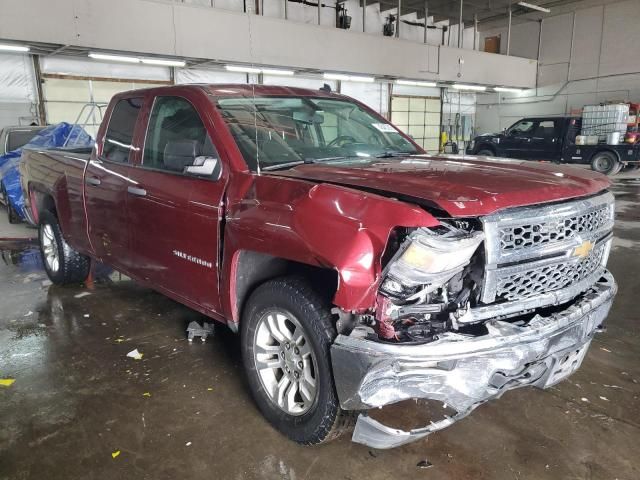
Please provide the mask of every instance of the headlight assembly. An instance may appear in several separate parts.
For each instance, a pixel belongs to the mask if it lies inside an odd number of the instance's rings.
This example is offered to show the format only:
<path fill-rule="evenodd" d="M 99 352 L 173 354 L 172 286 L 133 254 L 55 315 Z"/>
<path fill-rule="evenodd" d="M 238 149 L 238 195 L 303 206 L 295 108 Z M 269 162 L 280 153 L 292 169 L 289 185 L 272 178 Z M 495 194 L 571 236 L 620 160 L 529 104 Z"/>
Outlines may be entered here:
<path fill-rule="evenodd" d="M 484 238 L 484 234 L 480 232 L 469 233 L 453 228 L 446 234 L 442 235 L 425 228 L 420 228 L 411 233 L 399 251 L 387 267 L 387 276 L 382 288 L 386 290 L 386 284 L 389 283 L 390 290 L 397 291 L 400 284 L 410 289 L 424 284 L 430 291 L 436 289 L 462 270 L 469 262 L 472 256 Z"/>

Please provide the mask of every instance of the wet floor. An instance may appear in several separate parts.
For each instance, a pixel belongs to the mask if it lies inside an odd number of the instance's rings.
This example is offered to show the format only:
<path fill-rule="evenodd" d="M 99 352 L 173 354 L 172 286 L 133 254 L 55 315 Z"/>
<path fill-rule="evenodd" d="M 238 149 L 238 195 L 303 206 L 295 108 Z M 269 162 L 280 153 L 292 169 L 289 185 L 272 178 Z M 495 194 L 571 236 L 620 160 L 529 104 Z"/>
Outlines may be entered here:
<path fill-rule="evenodd" d="M 115 274 L 106 271 L 92 289 L 51 286 L 41 268 L 37 248 L 27 241 L 0 242 L 0 378 L 16 378 L 10 387 L 0 387 L 0 479 L 254 479 L 418 479 L 604 479 L 635 480 L 640 478 L 640 317 L 636 303 L 640 290 L 640 179 L 624 178 L 615 181 L 614 191 L 618 202 L 616 237 L 609 264 L 621 288 L 607 323 L 608 331 L 597 336 L 581 369 L 570 379 L 547 391 L 528 388 L 506 393 L 501 399 L 481 406 L 468 418 L 419 442 L 393 450 L 374 451 L 343 438 L 323 447 L 300 447 L 282 437 L 264 421 L 250 399 L 241 368 L 237 338 L 221 326 L 212 341 L 187 343 L 185 329 L 190 320 L 203 320 L 199 314 Z M 136 347 L 144 356 L 138 361 L 125 355 Z"/>

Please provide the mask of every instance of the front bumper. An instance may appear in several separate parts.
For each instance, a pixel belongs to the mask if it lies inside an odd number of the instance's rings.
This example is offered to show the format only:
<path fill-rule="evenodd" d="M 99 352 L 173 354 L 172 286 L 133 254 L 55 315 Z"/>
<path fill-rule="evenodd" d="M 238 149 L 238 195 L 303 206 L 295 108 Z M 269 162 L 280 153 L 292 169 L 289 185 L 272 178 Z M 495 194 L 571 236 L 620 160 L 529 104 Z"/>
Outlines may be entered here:
<path fill-rule="evenodd" d="M 588 291 L 564 310 L 545 317 L 537 315 L 524 327 L 504 321 L 489 321 L 486 325 L 489 333 L 475 338 L 449 331 L 431 344 L 407 345 L 382 343 L 359 337 L 353 333 L 349 336 L 339 335 L 332 347 L 332 361 L 337 391 L 341 406 L 344 410 L 366 410 L 413 398 L 439 400 L 457 411 L 455 415 L 421 428 L 405 431 L 386 426 L 363 413 L 358 418 L 352 440 L 376 448 L 392 448 L 418 439 L 448 426 L 467 415 L 482 403 L 502 395 L 505 391 L 529 385 L 546 389 L 570 375 L 580 366 L 594 334 L 607 316 L 617 289 L 616 284 L 611 274 L 605 271 L 601 279 Z"/>

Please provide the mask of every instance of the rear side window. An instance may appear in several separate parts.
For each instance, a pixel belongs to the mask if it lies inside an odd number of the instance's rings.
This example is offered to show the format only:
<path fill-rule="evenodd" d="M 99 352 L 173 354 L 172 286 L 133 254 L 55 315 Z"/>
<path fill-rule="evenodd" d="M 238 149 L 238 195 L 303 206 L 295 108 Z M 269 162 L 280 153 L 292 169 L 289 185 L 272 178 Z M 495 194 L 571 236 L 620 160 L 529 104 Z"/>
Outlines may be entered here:
<path fill-rule="evenodd" d="M 129 155 L 133 148 L 132 142 L 135 125 L 143 102 L 143 98 L 129 98 L 118 101 L 111 116 L 105 137 L 103 149 L 103 157 L 108 160 L 116 162 L 125 163 L 129 162 Z"/>
<path fill-rule="evenodd" d="M 41 129 L 26 129 L 24 130 L 14 130 L 9 133 L 7 148 L 7 151 L 12 151 L 22 147 L 28 143 L 32 138 L 36 136 Z"/>
<path fill-rule="evenodd" d="M 181 97 L 156 97 L 152 110 L 148 127 L 143 158 L 143 167 L 182 173 L 185 165 L 169 160 L 168 152 L 175 152 L 176 146 L 180 145 L 192 152 L 197 156 L 204 156 L 208 157 L 217 156 L 211 140 L 199 115 L 191 103 Z"/>

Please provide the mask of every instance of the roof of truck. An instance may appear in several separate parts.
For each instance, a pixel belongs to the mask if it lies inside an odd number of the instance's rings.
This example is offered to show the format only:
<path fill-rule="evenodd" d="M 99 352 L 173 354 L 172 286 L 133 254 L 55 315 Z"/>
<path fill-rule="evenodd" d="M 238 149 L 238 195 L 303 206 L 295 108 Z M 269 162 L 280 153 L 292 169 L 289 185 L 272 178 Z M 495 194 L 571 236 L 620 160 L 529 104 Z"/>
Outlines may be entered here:
<path fill-rule="evenodd" d="M 118 97 L 126 97 L 132 94 L 151 93 L 155 91 L 160 91 L 164 92 L 188 88 L 196 88 L 205 90 L 208 93 L 217 97 L 229 97 L 261 95 L 264 96 L 307 96 L 332 98 L 341 97 L 342 95 L 324 90 L 282 86 L 249 84 L 178 84 L 178 85 L 154 87 L 118 93 Z"/>

